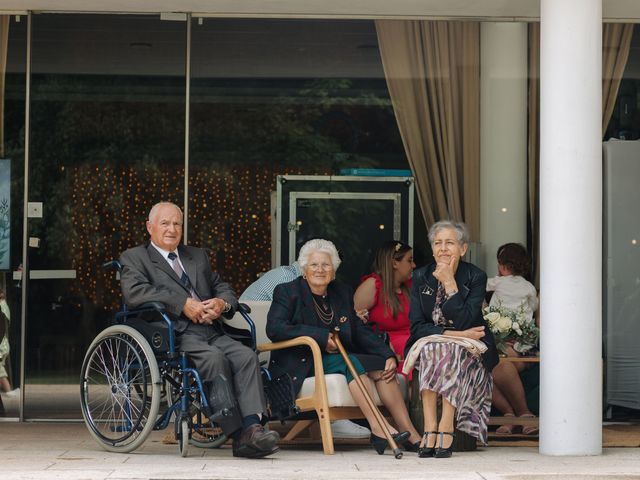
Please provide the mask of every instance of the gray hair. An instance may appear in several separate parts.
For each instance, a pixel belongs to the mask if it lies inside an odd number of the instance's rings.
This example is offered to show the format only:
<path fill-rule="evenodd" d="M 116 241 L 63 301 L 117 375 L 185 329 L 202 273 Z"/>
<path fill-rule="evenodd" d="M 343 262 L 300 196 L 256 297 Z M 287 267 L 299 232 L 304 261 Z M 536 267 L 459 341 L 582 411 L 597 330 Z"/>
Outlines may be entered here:
<path fill-rule="evenodd" d="M 435 238 L 439 231 L 446 229 L 451 229 L 455 231 L 460 245 L 468 244 L 470 240 L 470 237 L 467 226 L 462 222 L 460 222 L 449 220 L 442 220 L 433 224 L 430 228 L 428 234 L 428 238 L 430 245 L 433 245 Z"/>
<path fill-rule="evenodd" d="M 300 267 L 303 271 L 308 265 L 308 259 L 311 254 L 317 252 L 325 253 L 329 255 L 334 271 L 337 271 L 341 262 L 338 252 L 332 241 L 321 239 L 312 239 L 305 243 L 300 250 L 298 260 Z"/>
<path fill-rule="evenodd" d="M 169 205 L 175 207 L 180 213 L 181 217 L 183 216 L 182 211 L 177 205 L 171 202 L 163 201 L 156 203 L 151 209 L 148 216 L 148 222 L 153 223 L 158 211 L 161 207 Z"/>

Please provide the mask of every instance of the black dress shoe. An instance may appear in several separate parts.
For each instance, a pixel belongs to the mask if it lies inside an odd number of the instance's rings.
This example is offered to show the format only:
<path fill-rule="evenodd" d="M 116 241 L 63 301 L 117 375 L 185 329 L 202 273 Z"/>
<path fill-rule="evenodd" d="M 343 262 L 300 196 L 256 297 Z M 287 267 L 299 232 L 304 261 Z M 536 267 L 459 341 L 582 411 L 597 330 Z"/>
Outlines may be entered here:
<path fill-rule="evenodd" d="M 455 438 L 455 434 L 452 432 L 439 432 L 439 444 L 434 453 L 434 458 L 448 458 L 452 456 L 453 442 Z M 450 446 L 446 448 L 443 448 L 444 440 L 444 435 L 448 435 L 452 437 L 452 440 Z"/>
<path fill-rule="evenodd" d="M 379 437 L 372 433 L 370 437 L 370 442 L 373 447 L 379 455 L 382 455 L 388 446 L 388 442 L 386 438 Z M 392 437 L 397 444 L 403 444 L 407 441 L 410 436 L 410 432 L 406 431 L 404 432 L 400 432 L 392 435 Z"/>
<path fill-rule="evenodd" d="M 278 433 L 274 431 L 266 431 L 262 425 L 254 424 L 242 431 L 239 438 L 233 441 L 232 447 L 233 457 L 260 458 L 273 454 L 279 450 L 277 443 L 279 439 Z"/>
<path fill-rule="evenodd" d="M 424 432 L 422 441 L 424 446 L 418 448 L 418 456 L 421 458 L 429 458 L 434 456 L 435 452 L 435 440 L 438 438 L 436 436 L 438 432 L 434 431 L 430 431 L 428 432 Z M 434 438 L 434 446 L 429 447 L 429 436 L 433 434 Z"/>

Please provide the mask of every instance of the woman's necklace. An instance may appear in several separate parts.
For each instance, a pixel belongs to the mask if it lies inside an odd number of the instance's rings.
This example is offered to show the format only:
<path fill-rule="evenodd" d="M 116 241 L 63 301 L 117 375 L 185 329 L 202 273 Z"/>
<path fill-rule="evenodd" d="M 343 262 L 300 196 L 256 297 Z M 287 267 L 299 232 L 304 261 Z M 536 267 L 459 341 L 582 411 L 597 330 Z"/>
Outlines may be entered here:
<path fill-rule="evenodd" d="M 319 318 L 323 324 L 327 325 L 331 325 L 334 317 L 334 313 L 329 302 L 326 303 L 322 302 L 322 307 L 316 300 L 315 295 L 312 295 L 312 298 L 314 305 L 315 310 Z"/>

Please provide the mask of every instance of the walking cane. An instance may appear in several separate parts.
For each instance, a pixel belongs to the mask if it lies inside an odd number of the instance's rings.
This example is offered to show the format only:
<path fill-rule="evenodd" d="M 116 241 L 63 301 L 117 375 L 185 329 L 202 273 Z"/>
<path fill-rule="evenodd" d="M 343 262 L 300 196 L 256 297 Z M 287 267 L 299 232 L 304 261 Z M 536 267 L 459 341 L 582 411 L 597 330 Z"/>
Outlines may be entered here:
<path fill-rule="evenodd" d="M 376 420 L 380 428 L 383 432 L 391 448 L 396 459 L 401 459 L 403 455 L 402 451 L 398 447 L 390 432 L 384 419 L 381 413 L 373 401 L 368 390 L 362 382 L 360 376 L 353 365 L 339 337 L 340 327 L 335 325 L 332 335 L 337 347 L 356 383 L 359 389 L 364 397 Z"/>

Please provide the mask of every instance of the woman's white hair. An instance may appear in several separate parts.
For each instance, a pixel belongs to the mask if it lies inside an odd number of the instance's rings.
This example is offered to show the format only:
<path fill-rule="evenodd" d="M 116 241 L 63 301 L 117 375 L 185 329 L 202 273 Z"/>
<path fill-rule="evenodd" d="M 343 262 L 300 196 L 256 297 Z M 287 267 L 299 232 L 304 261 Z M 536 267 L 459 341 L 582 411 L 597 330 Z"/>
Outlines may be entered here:
<path fill-rule="evenodd" d="M 435 238 L 439 231 L 446 229 L 455 230 L 458 241 L 461 245 L 468 244 L 470 240 L 470 236 L 466 225 L 462 222 L 447 220 L 442 220 L 433 224 L 430 228 L 428 234 L 428 238 L 430 245 L 433 245 Z"/>
<path fill-rule="evenodd" d="M 308 258 L 312 253 L 319 252 L 325 253 L 329 255 L 334 271 L 337 271 L 341 262 L 338 252 L 333 242 L 323 239 L 312 239 L 305 243 L 300 250 L 298 258 L 298 262 L 302 271 L 308 266 Z"/>

